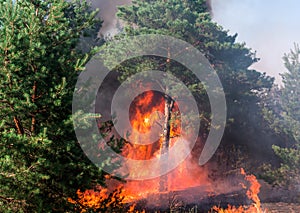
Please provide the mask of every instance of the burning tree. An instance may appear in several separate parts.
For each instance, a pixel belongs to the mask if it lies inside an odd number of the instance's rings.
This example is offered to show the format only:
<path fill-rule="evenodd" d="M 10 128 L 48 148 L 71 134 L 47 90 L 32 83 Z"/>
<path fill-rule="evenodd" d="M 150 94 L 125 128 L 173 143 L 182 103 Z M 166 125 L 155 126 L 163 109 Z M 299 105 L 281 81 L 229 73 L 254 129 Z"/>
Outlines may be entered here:
<path fill-rule="evenodd" d="M 149 141 L 153 136 L 145 134 L 135 134 L 135 132 L 146 133 L 153 127 L 156 140 L 154 144 L 141 145 L 137 145 L 133 143 L 125 143 L 122 154 L 130 159 L 145 160 L 156 158 L 164 154 L 168 155 L 168 149 L 176 143 L 176 138 L 182 135 L 192 133 L 192 126 L 189 131 L 184 131 L 180 128 L 183 121 L 181 114 L 184 111 L 185 117 L 193 114 L 193 110 L 185 113 L 186 109 L 179 112 L 178 107 L 178 103 L 185 101 L 187 101 L 187 98 L 180 98 L 179 96 L 184 96 L 187 89 L 183 90 L 179 85 L 169 80 L 163 78 L 163 74 L 169 74 L 171 65 L 173 69 L 183 69 L 183 67 L 178 63 L 169 58 L 162 58 L 154 56 L 137 59 L 135 58 L 125 62 L 116 68 L 118 72 L 125 71 L 121 74 L 120 79 L 125 78 L 126 74 L 129 76 L 137 71 L 130 66 L 138 62 L 139 66 L 137 68 L 138 71 L 144 64 L 146 67 L 150 64 L 154 64 L 153 69 L 158 63 L 160 64 L 159 68 L 164 71 L 160 79 L 154 78 L 152 80 L 150 73 L 150 80 L 147 85 L 137 79 L 130 87 L 129 93 L 143 87 L 146 92 L 137 95 L 131 104 L 128 112 L 124 109 L 124 114 L 129 113 L 130 126 L 132 126 L 133 130 L 129 135 L 124 134 L 125 139 L 127 136 L 132 142 Z M 156 190 L 162 192 L 169 191 L 169 184 L 166 176 L 160 178 L 160 180 Z M 165 157 L 163 163 L 161 160 L 161 166 L 160 170 L 164 175 L 168 162 L 168 157 Z M 109 56 L 113 55 L 113 58 L 120 54 L 118 47 L 112 47 L 108 49 L 117 51 L 113 54 L 110 52 Z M 143 173 L 143 168 L 132 168 L 128 171 L 132 173 Z M 158 92 L 148 89 L 155 85 L 160 88 L 162 92 Z M 189 121 L 194 120 L 199 120 L 199 117 L 195 117 L 190 116 Z M 118 106 L 121 107 L 125 105 L 121 98 L 121 101 Z M 178 97 L 174 91 L 175 91 L 180 94 Z M 167 50 L 167 46 L 162 48 Z M 126 97 L 126 92 L 122 95 Z M 121 122 L 122 122 L 122 119 L 117 119 Z"/>
<path fill-rule="evenodd" d="M 212 20 L 205 0 L 189 1 L 170 0 L 166 1 L 135 0 L 132 5 L 120 7 L 118 13 L 119 18 L 125 22 L 124 35 L 135 35 L 151 33 L 165 34 L 185 40 L 201 51 L 208 59 L 218 74 L 223 86 L 226 95 L 228 124 L 223 138 L 223 145 L 234 144 L 243 146 L 252 151 L 258 149 L 263 142 L 261 138 L 265 137 L 264 133 L 256 131 L 258 129 L 266 129 L 261 111 L 258 105 L 260 99 L 257 94 L 272 87 L 273 79 L 265 75 L 254 70 L 248 70 L 249 66 L 259 60 L 252 51 L 245 47 L 245 44 L 240 44 L 235 41 L 238 35 L 230 35 Z M 189 74 L 187 70 L 177 63 L 170 61 L 168 65 L 172 72 L 174 74 L 193 90 L 198 103 L 199 110 L 202 114 L 201 131 L 200 136 L 204 142 L 210 127 L 210 107 L 206 92 L 202 84 Z M 126 62 L 127 69 L 119 67 L 117 69 L 125 79 L 128 74 L 136 72 L 144 68 L 153 69 L 159 69 L 162 65 L 167 65 L 167 59 L 155 62 L 154 57 L 131 61 L 132 64 L 141 64 L 134 71 Z M 245 155 L 249 153 L 242 153 Z"/>

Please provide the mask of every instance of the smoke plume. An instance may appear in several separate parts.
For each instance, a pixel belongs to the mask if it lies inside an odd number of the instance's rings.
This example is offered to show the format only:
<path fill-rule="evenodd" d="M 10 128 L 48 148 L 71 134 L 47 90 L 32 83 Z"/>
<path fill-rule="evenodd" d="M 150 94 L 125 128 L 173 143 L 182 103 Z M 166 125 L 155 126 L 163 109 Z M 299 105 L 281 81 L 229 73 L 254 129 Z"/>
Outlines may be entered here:
<path fill-rule="evenodd" d="M 131 0 L 91 0 L 91 4 L 93 8 L 99 8 L 100 12 L 99 15 L 103 22 L 102 29 L 101 27 L 100 33 L 104 35 L 107 34 L 113 34 L 117 29 L 117 20 L 116 16 L 117 8 L 118 6 L 131 3 Z"/>

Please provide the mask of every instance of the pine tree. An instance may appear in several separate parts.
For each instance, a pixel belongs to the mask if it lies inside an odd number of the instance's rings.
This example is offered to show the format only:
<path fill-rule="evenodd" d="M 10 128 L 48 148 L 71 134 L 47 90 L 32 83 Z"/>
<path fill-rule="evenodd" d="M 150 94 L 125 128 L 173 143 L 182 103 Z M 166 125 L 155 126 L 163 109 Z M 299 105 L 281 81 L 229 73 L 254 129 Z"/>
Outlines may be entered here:
<path fill-rule="evenodd" d="M 284 56 L 284 60 L 287 71 L 281 75 L 283 79 L 284 86 L 282 90 L 282 105 L 284 112 L 285 110 L 284 117 L 285 123 L 290 131 L 294 139 L 298 142 L 297 146 L 299 146 L 300 140 L 300 82 L 300 50 L 299 45 L 295 45 L 294 50 Z"/>
<path fill-rule="evenodd" d="M 76 141 L 71 119 L 71 108 L 72 96 L 77 77 L 89 57 L 89 54 L 83 54 L 77 47 L 83 37 L 100 26 L 101 22 L 95 18 L 97 11 L 92 11 L 86 1 L 38 0 L 0 0 L 0 116 L 1 120 L 0 127 L 0 211 L 17 212 L 51 212 L 68 210 L 67 198 L 74 196 L 79 188 L 90 187 L 92 181 L 101 181 L 101 171 L 90 163 L 83 153 L 79 145 Z"/>
<path fill-rule="evenodd" d="M 295 48 L 288 54 L 283 57 L 286 70 L 282 75 L 283 88 L 276 90 L 277 98 L 269 100 L 269 103 L 266 108 L 265 112 L 267 119 L 278 134 L 283 134 L 287 136 L 282 140 L 281 144 L 273 146 L 274 151 L 281 161 L 281 165 L 278 169 L 268 168 L 267 176 L 276 184 L 294 189 L 300 184 L 300 178 L 299 180 L 300 172 L 300 127 L 300 50 L 299 45 L 295 45 Z"/>

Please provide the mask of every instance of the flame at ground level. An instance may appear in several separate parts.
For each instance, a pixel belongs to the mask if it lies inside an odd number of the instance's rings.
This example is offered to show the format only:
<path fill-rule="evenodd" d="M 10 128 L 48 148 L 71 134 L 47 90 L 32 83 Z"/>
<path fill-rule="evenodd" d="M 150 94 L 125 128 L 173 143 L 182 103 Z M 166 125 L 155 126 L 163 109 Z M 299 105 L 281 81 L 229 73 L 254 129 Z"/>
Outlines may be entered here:
<path fill-rule="evenodd" d="M 183 190 L 188 189 L 194 187 L 202 186 L 207 192 L 211 192 L 211 185 L 207 177 L 207 173 L 205 168 L 201 168 L 196 164 L 194 164 L 188 159 L 182 163 L 173 171 L 166 175 L 167 177 L 168 191 L 164 193 Z M 150 180 L 136 181 L 127 181 L 123 186 L 123 193 L 125 197 L 124 201 L 129 202 L 133 202 L 140 199 L 147 198 L 148 195 L 153 194 L 157 194 L 162 193 L 159 191 L 160 179 L 163 177 L 158 177 Z"/>
<path fill-rule="evenodd" d="M 81 212 L 85 212 L 85 209 L 103 210 L 108 208 L 122 206 L 130 200 L 131 205 L 126 207 L 126 212 L 133 212 L 137 213 L 142 212 L 146 212 L 145 208 L 143 211 L 136 210 L 136 204 L 139 200 L 138 198 L 138 194 L 131 194 L 126 191 L 126 183 L 125 188 L 121 189 L 120 185 L 108 196 L 108 189 L 99 187 L 97 190 L 87 190 L 84 192 L 77 191 L 78 200 L 74 200 L 69 198 L 69 202 L 75 204 L 79 204 L 79 209 Z M 238 206 L 238 207 L 228 204 L 228 207 L 225 209 L 217 206 L 213 206 L 209 212 L 212 213 L 263 213 L 268 211 L 262 209 L 259 197 L 258 196 L 260 185 L 254 175 L 247 175 L 243 169 L 241 169 L 241 173 L 244 177 L 244 180 L 248 182 L 244 184 L 241 183 L 242 188 L 247 189 L 246 194 L 249 199 L 252 200 L 252 204 L 245 206 Z M 158 199 L 163 194 L 154 194 Z M 146 194 L 140 194 L 140 197 L 142 197 Z M 127 183 L 130 185 L 133 183 Z"/>
<path fill-rule="evenodd" d="M 251 199 L 253 202 L 250 206 L 246 207 L 241 206 L 237 207 L 233 206 L 229 204 L 227 209 L 225 209 L 215 206 L 212 209 L 213 212 L 222 213 L 261 213 L 266 212 L 261 209 L 261 203 L 258 194 L 259 194 L 261 185 L 259 183 L 254 175 L 247 175 L 244 170 L 245 169 L 241 168 L 241 174 L 244 175 L 244 179 L 250 183 L 250 187 L 248 189 L 246 193 L 249 199 Z M 243 188 L 247 188 L 243 183 L 242 186 Z"/>

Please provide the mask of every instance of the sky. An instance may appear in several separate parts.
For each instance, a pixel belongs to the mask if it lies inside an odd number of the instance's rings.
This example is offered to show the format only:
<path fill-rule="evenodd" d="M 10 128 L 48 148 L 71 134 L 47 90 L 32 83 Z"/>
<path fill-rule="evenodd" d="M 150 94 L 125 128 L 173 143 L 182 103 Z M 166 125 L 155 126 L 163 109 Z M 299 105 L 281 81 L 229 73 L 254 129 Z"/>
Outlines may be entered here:
<path fill-rule="evenodd" d="M 238 33 L 237 41 L 241 42 L 245 42 L 248 47 L 257 52 L 257 56 L 262 60 L 250 67 L 259 71 L 264 72 L 276 78 L 276 83 L 280 84 L 281 80 L 279 73 L 283 73 L 287 70 L 284 67 L 282 57 L 292 49 L 295 42 L 300 44 L 300 0 L 211 0 L 213 16 L 213 20 L 222 26 L 225 30 L 229 30 L 229 34 L 233 34 Z M 104 25 L 101 31 L 109 31 L 114 29 L 116 22 L 114 15 L 116 11 L 116 5 L 129 4 L 131 0 L 91 0 L 93 6 L 100 9 L 100 14 L 104 20 Z"/>
<path fill-rule="evenodd" d="M 294 43 L 300 43 L 300 0 L 217 0 L 211 0 L 213 15 L 213 20 L 217 22 L 232 34 L 238 33 L 238 41 L 243 42 L 254 51 L 257 51 L 257 57 L 262 59 L 252 67 L 259 71 L 264 72 L 276 78 L 276 83 L 280 84 L 281 80 L 279 73 L 283 73 L 287 70 L 284 67 L 282 57 L 294 47 Z"/>

